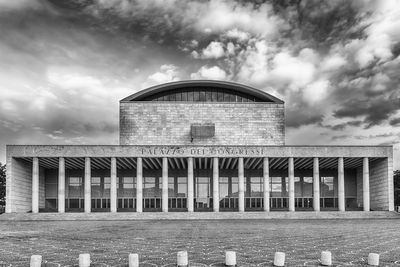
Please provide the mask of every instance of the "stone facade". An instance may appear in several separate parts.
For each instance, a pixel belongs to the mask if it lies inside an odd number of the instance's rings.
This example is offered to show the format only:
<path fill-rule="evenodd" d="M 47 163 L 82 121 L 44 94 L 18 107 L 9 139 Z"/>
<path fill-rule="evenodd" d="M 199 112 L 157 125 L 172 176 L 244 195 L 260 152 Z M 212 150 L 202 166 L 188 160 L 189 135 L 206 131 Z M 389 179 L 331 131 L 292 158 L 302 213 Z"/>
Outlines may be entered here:
<path fill-rule="evenodd" d="M 194 192 L 201 187 L 208 195 L 197 196 L 201 205 L 206 204 L 208 208 L 218 212 L 220 207 L 234 208 L 240 212 L 254 208 L 269 211 L 270 206 L 256 203 L 272 203 L 271 208 L 294 210 L 298 208 L 320 210 L 320 205 L 326 208 L 335 208 L 341 211 L 345 210 L 343 203 L 350 209 L 394 210 L 392 169 L 393 151 L 392 146 L 285 146 L 285 127 L 284 102 L 254 88 L 240 87 L 224 82 L 205 82 L 206 84 L 220 86 L 228 93 L 227 89 L 238 89 L 240 94 L 255 95 L 260 102 L 242 102 L 243 98 L 233 95 L 234 102 L 202 101 L 180 101 L 150 100 L 146 98 L 149 94 L 160 94 L 174 86 L 197 85 L 205 83 L 187 81 L 183 84 L 179 83 L 147 89 L 120 101 L 120 145 L 7 145 L 7 192 L 6 212 L 38 212 L 48 207 L 63 213 L 64 200 L 77 198 L 79 202 L 78 209 L 85 207 L 85 213 L 99 208 L 95 194 L 90 193 L 93 185 L 105 190 L 107 184 L 110 190 L 100 201 L 101 210 L 117 211 L 117 201 L 121 200 L 121 208 L 142 212 L 146 191 L 150 189 L 159 193 L 154 201 L 162 204 L 162 211 L 177 209 L 179 198 L 185 198 L 186 211 L 194 211 Z M 193 137 L 191 130 L 193 123 L 201 130 L 207 124 L 213 130 Z M 136 184 L 126 182 L 130 189 L 121 195 L 118 190 L 124 187 L 123 177 L 131 179 L 136 176 Z M 179 177 L 181 186 L 186 183 L 187 196 L 177 195 Z M 153 181 L 151 187 L 144 187 L 146 177 Z M 67 194 L 76 192 L 76 188 L 84 188 L 79 196 Z M 219 186 L 230 189 L 219 196 Z M 110 205 L 103 206 L 104 198 Z M 91 184 L 94 176 L 98 182 Z M 265 187 L 270 183 L 270 191 Z M 213 199 L 219 199 L 219 204 Z M 128 205 L 122 204 L 126 200 Z"/>
<path fill-rule="evenodd" d="M 201 103 L 175 102 L 120 102 L 120 144 L 123 145 L 284 145 L 285 141 L 284 118 L 284 105 L 272 103 L 258 103 L 254 102 L 248 103 L 211 103 L 207 102 Z M 215 123 L 215 136 L 211 138 L 199 138 L 191 139 L 190 127 L 194 123 Z"/>

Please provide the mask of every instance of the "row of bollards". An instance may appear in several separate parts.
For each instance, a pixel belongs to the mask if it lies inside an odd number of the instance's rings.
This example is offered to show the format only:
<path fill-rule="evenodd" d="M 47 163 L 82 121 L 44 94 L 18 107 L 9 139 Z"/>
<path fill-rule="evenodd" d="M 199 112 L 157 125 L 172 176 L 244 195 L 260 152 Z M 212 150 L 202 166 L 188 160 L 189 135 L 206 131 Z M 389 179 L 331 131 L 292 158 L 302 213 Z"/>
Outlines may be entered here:
<path fill-rule="evenodd" d="M 177 254 L 177 267 L 185 267 L 189 266 L 188 255 L 187 251 L 179 251 Z M 236 251 L 225 251 L 225 265 L 230 267 L 237 266 L 236 257 Z M 332 253 L 329 251 L 322 251 L 321 253 L 320 264 L 326 266 L 332 265 Z M 285 252 L 275 252 L 273 264 L 275 266 L 285 266 Z M 90 258 L 90 254 L 79 254 L 79 267 L 90 267 L 91 262 Z M 368 265 L 375 266 L 379 266 L 379 254 L 373 253 L 369 253 L 368 258 Z M 42 255 L 32 255 L 30 262 L 30 267 L 41 267 L 42 261 Z M 129 254 L 129 267 L 139 267 L 139 254 Z"/>

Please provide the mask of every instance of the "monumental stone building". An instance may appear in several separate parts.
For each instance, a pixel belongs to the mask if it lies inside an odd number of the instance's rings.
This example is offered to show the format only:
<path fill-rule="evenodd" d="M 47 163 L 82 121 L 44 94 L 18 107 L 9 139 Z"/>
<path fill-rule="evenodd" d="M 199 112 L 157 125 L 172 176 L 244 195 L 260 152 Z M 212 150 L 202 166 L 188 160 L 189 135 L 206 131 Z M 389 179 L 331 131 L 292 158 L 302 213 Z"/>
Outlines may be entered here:
<path fill-rule="evenodd" d="M 392 146 L 285 146 L 285 110 L 283 101 L 263 91 L 239 84 L 219 81 L 183 81 L 154 86 L 120 100 L 120 145 L 7 145 L 7 196 L 6 213 L 43 212 L 162 212 L 283 211 L 364 210 L 393 210 Z"/>

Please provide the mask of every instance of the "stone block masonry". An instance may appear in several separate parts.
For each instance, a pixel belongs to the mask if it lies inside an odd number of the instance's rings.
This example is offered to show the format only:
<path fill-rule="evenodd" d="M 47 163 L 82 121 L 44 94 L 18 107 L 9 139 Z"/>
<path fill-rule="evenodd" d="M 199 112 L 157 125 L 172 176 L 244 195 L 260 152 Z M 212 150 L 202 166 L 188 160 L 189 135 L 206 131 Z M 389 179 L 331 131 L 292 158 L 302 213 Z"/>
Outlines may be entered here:
<path fill-rule="evenodd" d="M 284 129 L 284 105 L 272 103 L 204 103 L 170 102 L 120 102 L 120 144 L 123 145 L 284 145 L 285 134 Z M 199 138 L 191 139 L 190 127 L 194 123 L 215 123 L 215 136 L 211 138 Z"/>
<path fill-rule="evenodd" d="M 370 201 L 372 210 L 393 210 L 393 203 L 391 203 L 393 200 L 388 192 L 390 187 L 393 192 L 393 186 L 389 186 L 393 184 L 393 179 L 388 178 L 393 176 L 392 171 L 388 174 L 389 168 L 389 164 L 390 158 L 386 158 L 388 159 L 383 159 L 376 162 L 371 163 L 370 170 Z"/>
<path fill-rule="evenodd" d="M 32 208 L 32 164 L 22 160 L 18 159 L 11 159 L 12 163 L 13 164 L 7 165 L 11 167 L 10 173 L 12 173 L 12 178 L 7 176 L 7 183 L 10 182 L 10 184 L 7 184 L 8 192 L 11 192 L 6 197 L 7 208 L 6 212 L 29 212 Z M 9 205 L 10 202 L 13 205 Z"/>

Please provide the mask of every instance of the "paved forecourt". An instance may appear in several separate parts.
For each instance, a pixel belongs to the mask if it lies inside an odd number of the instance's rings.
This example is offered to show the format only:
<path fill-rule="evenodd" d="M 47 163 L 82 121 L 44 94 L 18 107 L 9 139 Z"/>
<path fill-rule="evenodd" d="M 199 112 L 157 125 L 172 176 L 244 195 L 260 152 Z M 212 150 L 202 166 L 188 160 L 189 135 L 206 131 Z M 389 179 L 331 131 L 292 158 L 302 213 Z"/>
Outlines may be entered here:
<path fill-rule="evenodd" d="M 328 250 L 332 252 L 334 265 L 363 265 L 369 252 L 379 253 L 382 266 L 400 266 L 400 242 L 399 219 L 331 219 L 327 220 L 156 220 L 104 221 L 36 221 L 0 221 L 0 238 L 2 242 L 0 249 L 0 262 L 7 266 L 28 266 L 31 255 L 38 254 L 42 255 L 48 266 L 77 266 L 79 254 L 90 253 L 93 266 L 127 266 L 129 253 L 139 253 L 142 266 L 175 266 L 177 251 L 187 250 L 190 262 L 199 264 L 195 266 L 221 266 L 224 261 L 224 251 L 232 250 L 237 252 L 238 266 L 271 266 L 275 251 L 281 251 L 286 253 L 287 266 L 317 266 L 321 251 Z"/>

